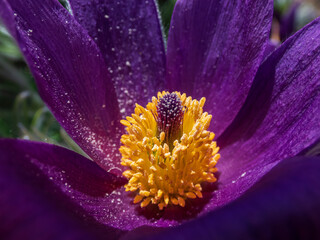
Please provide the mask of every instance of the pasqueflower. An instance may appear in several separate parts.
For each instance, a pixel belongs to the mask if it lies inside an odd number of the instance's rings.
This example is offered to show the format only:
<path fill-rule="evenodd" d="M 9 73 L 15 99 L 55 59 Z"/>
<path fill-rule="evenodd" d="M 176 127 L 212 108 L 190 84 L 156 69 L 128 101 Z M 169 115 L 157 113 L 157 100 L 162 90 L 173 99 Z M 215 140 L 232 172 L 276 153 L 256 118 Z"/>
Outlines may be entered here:
<path fill-rule="evenodd" d="M 0 205 L 1 233 L 4 239 L 103 239 L 139 237 L 150 234 L 151 238 L 265 239 L 306 238 L 319 237 L 320 163 L 318 157 L 304 157 L 320 138 L 320 74 L 320 19 L 315 20 L 291 37 L 273 52 L 265 52 L 268 41 L 272 18 L 272 0 L 178 0 L 173 13 L 166 51 L 155 2 L 151 0 L 103 1 L 70 0 L 70 13 L 55 0 L 0 0 L 0 16 L 20 47 L 36 81 L 40 95 L 59 122 L 93 161 L 61 147 L 28 141 L 8 139 L 0 140 Z M 126 192 L 124 187 L 128 182 L 122 175 L 120 138 L 126 131 L 119 121 L 132 114 L 136 103 L 144 107 L 162 90 L 181 93 L 198 100 L 205 96 L 204 111 L 213 116 L 207 131 L 214 132 L 221 157 L 216 166 L 215 183 L 201 183 L 201 192 L 195 200 L 191 194 L 176 206 L 173 199 L 164 198 L 160 205 L 145 203 L 143 208 L 131 202 L 137 194 Z M 184 140 L 176 133 L 176 143 L 168 141 L 168 151 Z M 161 131 L 153 130 L 161 139 Z M 191 146 L 186 144 L 184 150 Z"/>

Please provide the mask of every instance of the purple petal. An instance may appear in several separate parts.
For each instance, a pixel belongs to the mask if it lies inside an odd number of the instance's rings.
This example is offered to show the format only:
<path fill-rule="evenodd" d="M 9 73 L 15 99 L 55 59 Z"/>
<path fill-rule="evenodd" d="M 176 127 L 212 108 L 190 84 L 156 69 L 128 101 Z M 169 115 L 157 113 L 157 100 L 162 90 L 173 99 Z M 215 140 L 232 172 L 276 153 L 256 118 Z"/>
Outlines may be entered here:
<path fill-rule="evenodd" d="M 217 136 L 230 124 L 244 102 L 256 72 L 263 57 L 263 53 L 268 40 L 272 17 L 272 1 L 265 0 L 261 1 L 252 0 L 246 1 L 229 1 L 221 0 L 217 1 L 205 0 L 197 1 L 193 0 L 179 0 L 176 4 L 172 19 L 168 42 L 167 71 L 167 84 L 170 89 L 182 91 L 196 98 L 207 97 L 207 108 L 213 116 L 212 127 Z"/>
<path fill-rule="evenodd" d="M 122 181 L 113 175 L 104 171 L 93 162 L 69 150 L 57 146 L 41 143 L 9 139 L 1 139 L 0 144 L 0 217 L 1 222 L 0 233 L 0 239 L 115 239 L 123 232 L 119 230 L 100 223 L 87 211 L 86 207 L 95 207 L 92 199 L 98 199 L 118 188 Z"/>
<path fill-rule="evenodd" d="M 264 52 L 263 57 L 263 59 L 266 59 L 280 44 L 280 42 L 274 40 L 270 40 L 267 45 Z"/>
<path fill-rule="evenodd" d="M 30 221 L 41 212 L 47 212 L 51 217 L 57 207 L 58 215 L 51 218 L 58 219 L 65 211 L 66 219 L 74 215 L 82 222 L 98 225 L 101 229 L 109 234 L 109 230 L 117 235 L 126 230 L 131 230 L 145 225 L 149 226 L 166 227 L 179 224 L 196 216 L 199 211 L 196 209 L 190 213 L 181 208 L 175 208 L 164 211 L 159 211 L 157 206 L 150 206 L 141 210 L 139 204 L 133 204 L 134 194 L 126 192 L 123 186 L 127 181 L 103 170 L 93 162 L 69 150 L 57 146 L 29 141 L 2 139 L 0 143 L 0 196 L 9 196 L 0 200 L 1 206 L 6 206 L 0 210 L 0 219 L 5 220 L 7 228 L 12 232 L 16 227 L 15 222 L 19 219 Z M 22 204 L 17 204 L 23 201 L 32 202 L 26 207 Z M 10 205 L 10 198 L 18 200 L 14 204 Z M 195 207 L 202 208 L 203 204 Z M 180 214 L 177 218 L 173 215 Z M 34 225 L 31 224 L 30 232 Z M 16 209 L 16 205 L 21 206 Z M 44 225 L 49 224 L 44 221 Z M 46 229 L 51 227 L 47 225 Z M 5 191 L 3 195 L 1 191 Z M 34 212 L 34 215 L 29 212 Z"/>
<path fill-rule="evenodd" d="M 82 0 L 69 0 L 75 17 L 84 28 L 88 30 L 89 34 L 96 42 L 105 58 L 117 94 L 122 116 L 127 116 L 133 112 L 135 103 L 146 105 L 149 100 L 159 91 L 163 90 L 163 86 L 165 71 L 165 54 L 163 38 L 157 9 L 155 1 L 136 0 L 118 1 L 96 0 L 92 1 Z"/>
<path fill-rule="evenodd" d="M 74 19 L 57 1 L 51 0 L 38 1 L 34 0 L 13 0 L 9 2 L 0 0 L 0 15 L 17 41 L 24 55 L 35 78 L 41 96 L 55 116 L 68 133 L 91 158 L 107 169 L 119 165 L 119 157 L 115 157 L 117 150 L 113 145 L 119 142 L 115 136 L 119 119 L 119 113 L 116 96 L 103 58 L 95 44 L 85 31 Z"/>
<path fill-rule="evenodd" d="M 218 140 L 218 145 L 222 147 L 221 158 L 218 168 L 221 172 L 219 181 L 221 185 L 216 197 L 216 201 L 212 200 L 211 207 L 230 201 L 240 195 L 278 162 L 285 158 L 293 157 L 316 142 L 320 137 L 320 47 L 320 18 L 318 18 L 286 41 L 266 59 L 259 69 L 251 90 L 244 106 L 233 123 Z"/>
<path fill-rule="evenodd" d="M 161 239 L 217 239 L 221 240 L 238 239 L 252 240 L 261 239 L 267 240 L 276 239 L 320 239 L 320 180 L 319 176 L 320 168 L 320 158 L 313 157 L 313 158 L 300 157 L 300 158 L 289 159 L 281 163 L 265 176 L 247 193 L 240 198 L 228 205 L 203 217 L 167 231 L 150 237 L 150 239 L 156 240 Z"/>

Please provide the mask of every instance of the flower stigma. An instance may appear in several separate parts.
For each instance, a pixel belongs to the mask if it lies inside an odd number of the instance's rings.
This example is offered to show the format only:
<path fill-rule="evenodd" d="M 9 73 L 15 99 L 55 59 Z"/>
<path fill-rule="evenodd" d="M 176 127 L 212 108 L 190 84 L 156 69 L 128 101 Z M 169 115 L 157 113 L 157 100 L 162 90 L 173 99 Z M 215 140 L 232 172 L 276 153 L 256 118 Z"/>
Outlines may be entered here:
<path fill-rule="evenodd" d="M 130 191 L 138 193 L 132 202 L 139 203 L 141 207 L 145 207 L 151 203 L 157 205 L 161 211 L 170 204 L 184 207 L 187 199 L 202 198 L 202 190 L 201 183 L 206 182 L 215 182 L 217 177 L 213 174 L 217 172 L 216 163 L 220 157 L 219 150 L 215 141 L 213 141 L 215 134 L 207 130 L 213 117 L 206 112 L 202 112 L 206 100 L 203 96 L 199 101 L 178 92 L 169 93 L 163 91 L 158 93 L 145 108 L 137 104 L 133 114 L 120 121 L 126 128 L 127 134 L 122 135 L 121 140 L 122 145 L 119 150 L 122 155 L 121 164 L 129 168 L 122 174 L 129 180 L 125 187 L 126 191 Z"/>

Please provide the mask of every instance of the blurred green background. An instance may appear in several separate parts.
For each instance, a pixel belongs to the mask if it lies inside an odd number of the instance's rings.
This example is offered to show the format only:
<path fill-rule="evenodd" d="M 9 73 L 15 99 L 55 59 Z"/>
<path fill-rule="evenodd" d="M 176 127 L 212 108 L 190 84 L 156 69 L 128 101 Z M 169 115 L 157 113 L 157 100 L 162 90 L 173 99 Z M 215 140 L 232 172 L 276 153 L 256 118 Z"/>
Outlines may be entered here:
<path fill-rule="evenodd" d="M 70 138 L 55 119 L 42 101 L 37 92 L 37 88 L 25 62 L 19 50 L 11 37 L 0 22 L 0 138 L 21 138 L 52 143 L 67 147 L 83 154 L 79 148 Z M 276 41 L 283 41 L 280 35 L 281 24 L 282 24 L 289 19 L 289 23 L 291 29 L 287 36 L 296 31 L 315 18 L 320 15 L 320 0 L 306 0 L 302 1 L 286 0 L 275 0 L 274 5 L 274 20 L 272 33 L 271 37 Z M 167 37 L 172 13 L 176 0 L 158 0 L 164 31 Z M 65 0 L 61 0 L 61 3 L 65 5 Z"/>

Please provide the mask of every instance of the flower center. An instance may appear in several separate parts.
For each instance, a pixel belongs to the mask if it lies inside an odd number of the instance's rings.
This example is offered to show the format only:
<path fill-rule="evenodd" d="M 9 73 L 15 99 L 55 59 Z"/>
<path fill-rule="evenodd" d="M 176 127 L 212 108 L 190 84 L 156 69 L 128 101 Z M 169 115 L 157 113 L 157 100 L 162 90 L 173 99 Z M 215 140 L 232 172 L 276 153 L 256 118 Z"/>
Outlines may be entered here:
<path fill-rule="evenodd" d="M 220 156 L 214 138 L 214 133 L 207 131 L 212 117 L 207 112 L 203 112 L 203 108 L 205 101 L 205 97 L 198 101 L 177 92 L 172 93 L 164 92 L 159 92 L 157 98 L 153 97 L 151 102 L 147 104 L 146 108 L 136 104 L 135 113 L 120 122 L 126 127 L 127 134 L 122 135 L 120 151 L 122 155 L 121 164 L 129 168 L 122 173 L 129 180 L 125 187 L 127 191 L 138 192 L 133 202 L 137 203 L 141 202 L 141 208 L 151 204 L 157 204 L 160 210 L 169 205 L 169 204 L 185 206 L 185 201 L 189 198 L 193 199 L 197 197 L 202 198 L 202 192 L 201 183 L 206 182 L 216 182 L 214 174 L 218 170 L 215 166 Z"/>
<path fill-rule="evenodd" d="M 178 139 L 181 135 L 182 120 L 184 113 L 181 100 L 176 93 L 168 93 L 162 96 L 159 100 L 157 106 L 157 114 L 155 117 L 157 124 L 158 129 L 158 133 L 165 132 L 165 141 L 169 146 L 170 151 L 173 145 L 174 140 Z"/>

